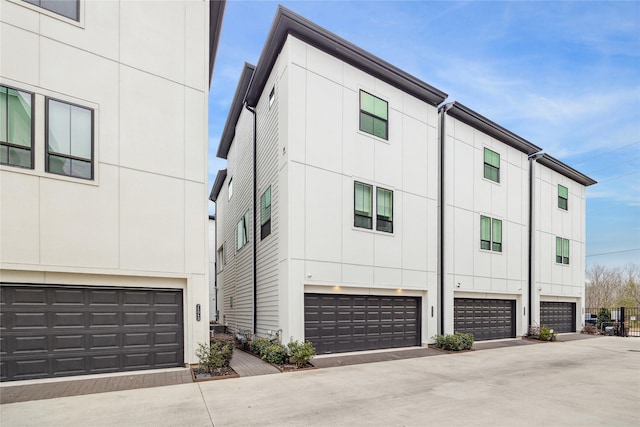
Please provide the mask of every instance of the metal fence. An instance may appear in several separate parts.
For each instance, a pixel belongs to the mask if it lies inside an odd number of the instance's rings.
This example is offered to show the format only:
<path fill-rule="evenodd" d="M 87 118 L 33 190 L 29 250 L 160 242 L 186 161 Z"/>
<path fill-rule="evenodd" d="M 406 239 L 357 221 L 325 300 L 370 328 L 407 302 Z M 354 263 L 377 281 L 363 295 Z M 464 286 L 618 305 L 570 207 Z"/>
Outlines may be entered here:
<path fill-rule="evenodd" d="M 616 308 L 585 308 L 585 325 L 593 325 L 599 333 L 606 335 L 631 336 L 640 337 L 640 307 L 618 307 Z"/>

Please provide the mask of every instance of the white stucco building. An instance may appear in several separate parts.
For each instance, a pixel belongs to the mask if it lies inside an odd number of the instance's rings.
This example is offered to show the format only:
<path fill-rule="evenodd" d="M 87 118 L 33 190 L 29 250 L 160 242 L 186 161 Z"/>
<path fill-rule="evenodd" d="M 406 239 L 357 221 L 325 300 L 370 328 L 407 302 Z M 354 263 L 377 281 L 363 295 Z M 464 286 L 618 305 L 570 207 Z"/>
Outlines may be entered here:
<path fill-rule="evenodd" d="M 0 244 L 0 276 L 2 296 L 2 380 L 10 380 L 181 366 L 195 361 L 195 344 L 208 340 L 209 296 L 207 258 L 207 97 L 224 6 L 220 1 L 179 1 L 148 3 L 140 1 L 76 1 L 0 0 Z"/>
<path fill-rule="evenodd" d="M 459 103 L 443 104 L 448 95 L 280 6 L 257 65 L 245 63 L 216 155 L 227 160 L 227 168 L 219 172 L 209 197 L 216 202 L 218 288 L 225 290 L 222 321 L 232 331 L 247 330 L 261 336 L 279 334 L 285 343 L 291 338 L 312 340 L 319 353 L 352 351 L 427 344 L 435 334 L 460 330 L 473 332 L 479 340 L 524 335 L 530 322 L 530 223 L 530 157 L 541 149 Z M 584 286 L 577 276 L 569 278 L 573 286 Z M 553 268 L 540 259 L 539 269 Z M 584 204 L 575 211 L 584 218 Z M 584 230 L 576 239 L 584 242 Z"/>

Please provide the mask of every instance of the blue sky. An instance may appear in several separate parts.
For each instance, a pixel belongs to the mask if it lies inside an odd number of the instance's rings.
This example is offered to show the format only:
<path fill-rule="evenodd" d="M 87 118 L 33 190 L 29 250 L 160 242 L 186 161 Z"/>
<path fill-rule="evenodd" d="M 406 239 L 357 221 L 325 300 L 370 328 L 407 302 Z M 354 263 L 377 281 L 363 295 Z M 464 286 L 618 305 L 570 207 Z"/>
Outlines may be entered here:
<path fill-rule="evenodd" d="M 620 266 L 630 262 L 640 263 L 640 2 L 537 2 L 353 1 L 244 1 L 228 0 L 209 99 L 209 189 L 218 170 L 226 167 L 226 161 L 214 157 L 237 82 L 244 62 L 257 63 L 278 4 L 282 5 L 449 94 L 448 102 L 457 100 L 542 148 L 548 153 L 600 182 L 587 190 L 587 267 L 596 264 Z M 214 213 L 214 204 L 210 201 L 209 212 Z"/>

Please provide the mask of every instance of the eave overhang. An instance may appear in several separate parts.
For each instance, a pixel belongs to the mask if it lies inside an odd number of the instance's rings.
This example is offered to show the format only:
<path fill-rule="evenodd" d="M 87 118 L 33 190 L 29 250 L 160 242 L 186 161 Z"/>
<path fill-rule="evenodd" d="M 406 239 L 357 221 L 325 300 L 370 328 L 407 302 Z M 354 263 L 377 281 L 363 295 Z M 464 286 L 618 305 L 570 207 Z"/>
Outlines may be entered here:
<path fill-rule="evenodd" d="M 457 102 L 452 102 L 441 107 L 445 113 L 490 136 L 530 156 L 531 155 L 541 151 L 541 148 L 524 139 L 467 107 Z"/>
<path fill-rule="evenodd" d="M 279 6 L 257 65 L 255 74 L 246 96 L 246 101 L 249 106 L 255 107 L 266 84 L 268 77 L 289 34 L 383 81 L 436 107 L 446 99 L 447 94 L 379 58 L 282 6 Z"/>
<path fill-rule="evenodd" d="M 545 153 L 535 159 L 537 162 L 562 175 L 570 179 L 585 186 L 595 185 L 598 182 L 596 181 L 549 155 Z"/>
<path fill-rule="evenodd" d="M 227 169 L 222 169 L 224 170 L 219 170 L 216 176 L 209 198 L 211 201 L 216 202 L 217 199 L 226 178 L 227 174 Z"/>
<path fill-rule="evenodd" d="M 209 0 L 209 86 L 211 84 L 219 40 L 221 31 L 224 12 L 226 4 L 226 0 Z"/>

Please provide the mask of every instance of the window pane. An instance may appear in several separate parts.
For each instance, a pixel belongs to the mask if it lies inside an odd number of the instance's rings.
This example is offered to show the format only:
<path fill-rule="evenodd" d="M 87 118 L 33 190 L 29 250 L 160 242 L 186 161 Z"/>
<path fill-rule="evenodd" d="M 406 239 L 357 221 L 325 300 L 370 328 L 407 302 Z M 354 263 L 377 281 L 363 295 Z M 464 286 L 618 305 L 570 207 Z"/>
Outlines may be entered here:
<path fill-rule="evenodd" d="M 73 159 L 71 161 L 71 176 L 87 179 L 92 179 L 92 173 L 91 162 L 84 161 Z"/>
<path fill-rule="evenodd" d="M 67 104 L 61 103 L 53 100 L 49 100 L 48 105 L 48 122 L 49 120 L 48 141 L 49 151 L 57 153 L 70 155 L 71 153 L 70 149 L 71 135 L 70 129 L 71 115 L 71 106 Z"/>
<path fill-rule="evenodd" d="M 355 209 L 356 213 L 364 216 L 371 217 L 372 205 L 372 187 L 369 185 L 357 182 L 354 183 L 355 193 Z"/>
<path fill-rule="evenodd" d="M 8 147 L 3 145 L 1 146 L 0 147 L 0 163 L 4 164 L 8 164 Z"/>
<path fill-rule="evenodd" d="M 484 241 L 490 241 L 491 237 L 491 219 L 488 217 L 481 216 L 481 240 Z"/>
<path fill-rule="evenodd" d="M 244 243 L 247 243 L 249 240 L 249 212 L 247 211 L 244 216 Z"/>
<path fill-rule="evenodd" d="M 0 86 L 0 141 L 7 142 L 8 129 L 7 118 L 7 104 L 8 100 L 7 95 L 8 88 L 4 87 L 5 86 Z"/>
<path fill-rule="evenodd" d="M 244 236 L 243 227 L 243 220 L 242 220 L 238 223 L 237 228 L 237 249 L 239 250 L 243 245 L 243 234 Z"/>
<path fill-rule="evenodd" d="M 66 17 L 77 21 L 79 16 L 78 11 L 78 0 L 41 0 L 40 4 L 41 7 L 50 11 Z M 37 4 L 37 1 L 29 1 L 30 3 Z"/>
<path fill-rule="evenodd" d="M 75 106 L 71 106 L 70 115 L 71 113 L 71 150 L 70 154 L 75 157 L 79 157 L 90 160 L 91 159 L 92 129 L 91 111 L 87 109 Z"/>
<path fill-rule="evenodd" d="M 11 89 L 8 89 L 7 93 L 8 107 L 8 114 L 7 131 L 8 142 L 27 147 L 31 147 L 31 97 L 29 94 Z"/>
<path fill-rule="evenodd" d="M 560 237 L 556 237 L 556 262 L 558 263 L 562 263 L 562 240 Z"/>
<path fill-rule="evenodd" d="M 373 132 L 372 132 L 374 135 L 384 139 L 387 139 L 387 122 L 376 118 L 374 118 L 373 121 Z"/>
<path fill-rule="evenodd" d="M 27 149 L 21 149 L 13 147 L 8 147 L 9 157 L 8 164 L 22 167 L 31 168 L 31 150 Z"/>
<path fill-rule="evenodd" d="M 484 162 L 488 164 L 497 168 L 501 167 L 500 166 L 500 155 L 497 153 L 485 148 L 484 151 Z"/>
<path fill-rule="evenodd" d="M 377 216 L 385 219 L 390 221 L 392 220 L 393 204 L 393 192 L 389 190 L 378 188 L 377 191 Z"/>
<path fill-rule="evenodd" d="M 493 219 L 493 228 L 492 232 L 493 236 L 492 237 L 494 242 L 498 243 L 502 243 L 502 222 L 501 220 Z"/>
<path fill-rule="evenodd" d="M 360 114 L 360 130 L 368 133 L 373 134 L 374 130 L 374 118 L 362 112 Z"/>
<path fill-rule="evenodd" d="M 378 98 L 374 98 L 374 107 L 373 114 L 385 120 L 389 119 L 388 118 L 388 106 L 387 102 Z"/>
<path fill-rule="evenodd" d="M 566 199 L 567 197 L 568 199 L 568 189 L 565 187 L 561 185 L 559 185 L 558 188 L 558 195 Z"/>
<path fill-rule="evenodd" d="M 567 239 L 563 239 L 563 262 L 566 264 L 570 263 L 569 262 L 569 240 Z"/>
<path fill-rule="evenodd" d="M 71 175 L 71 160 L 67 158 L 62 157 L 53 155 L 48 155 L 48 172 L 64 175 Z"/>
<path fill-rule="evenodd" d="M 263 225 L 270 220 L 271 214 L 271 190 L 269 186 L 265 191 L 261 197 L 261 225 Z"/>
<path fill-rule="evenodd" d="M 375 110 L 374 103 L 374 97 L 371 95 L 361 90 L 360 95 L 361 93 L 360 100 L 360 106 L 361 110 L 363 110 L 373 114 Z"/>
<path fill-rule="evenodd" d="M 568 206 L 567 200 L 561 197 L 558 197 L 558 207 L 562 209 L 567 210 Z"/>

